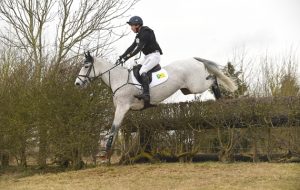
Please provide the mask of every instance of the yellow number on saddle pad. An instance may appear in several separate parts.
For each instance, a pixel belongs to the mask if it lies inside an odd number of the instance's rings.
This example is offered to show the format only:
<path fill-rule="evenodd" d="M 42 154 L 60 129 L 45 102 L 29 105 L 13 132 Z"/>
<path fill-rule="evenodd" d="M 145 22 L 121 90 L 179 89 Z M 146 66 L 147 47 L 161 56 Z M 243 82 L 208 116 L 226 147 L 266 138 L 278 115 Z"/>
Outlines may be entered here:
<path fill-rule="evenodd" d="M 159 73 L 156 75 L 158 79 L 166 77 L 165 73 Z"/>

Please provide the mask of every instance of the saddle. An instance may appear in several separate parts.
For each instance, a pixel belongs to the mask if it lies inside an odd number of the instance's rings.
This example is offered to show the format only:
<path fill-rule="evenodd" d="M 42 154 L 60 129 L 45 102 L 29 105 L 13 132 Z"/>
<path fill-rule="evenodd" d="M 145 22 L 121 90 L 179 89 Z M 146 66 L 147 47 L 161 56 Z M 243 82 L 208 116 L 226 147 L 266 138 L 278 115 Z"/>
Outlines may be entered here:
<path fill-rule="evenodd" d="M 135 77 L 139 83 L 142 83 L 142 79 L 140 74 L 139 72 L 142 66 L 141 64 L 137 64 L 139 65 L 135 65 L 133 68 L 133 73 Z M 158 65 L 157 65 L 149 71 L 148 70 L 147 75 L 149 79 L 149 85 L 152 81 L 152 73 L 161 70 L 161 67 L 159 63 Z"/>

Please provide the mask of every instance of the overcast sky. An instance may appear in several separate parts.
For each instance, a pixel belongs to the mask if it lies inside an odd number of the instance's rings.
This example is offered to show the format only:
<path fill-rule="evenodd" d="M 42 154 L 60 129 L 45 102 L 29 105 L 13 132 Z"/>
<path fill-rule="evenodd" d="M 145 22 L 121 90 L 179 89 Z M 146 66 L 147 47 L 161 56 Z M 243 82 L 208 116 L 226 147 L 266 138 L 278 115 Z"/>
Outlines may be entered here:
<path fill-rule="evenodd" d="M 134 8 L 127 13 L 130 16 L 138 15 L 142 17 L 144 21 L 144 25 L 148 26 L 154 30 L 158 41 L 164 53 L 161 60 L 162 65 L 167 64 L 174 60 L 197 56 L 215 61 L 219 64 L 225 65 L 232 55 L 235 50 L 246 48 L 247 52 L 251 56 L 256 56 L 263 55 L 267 50 L 269 55 L 283 54 L 288 51 L 291 47 L 299 53 L 300 47 L 300 0 L 141 0 Z M 131 32 L 129 35 L 119 41 L 117 45 L 117 54 L 122 54 L 125 50 L 133 41 L 135 34 Z"/>
<path fill-rule="evenodd" d="M 137 15 L 142 17 L 145 24 L 154 30 L 158 41 L 164 53 L 162 60 L 162 64 L 178 59 L 195 56 L 198 56 L 216 61 L 225 64 L 235 49 L 246 47 L 249 51 L 257 53 L 262 53 L 267 50 L 271 52 L 284 51 L 292 46 L 299 49 L 300 43 L 300 0 L 142 0 L 127 14 L 131 16 Z M 133 41 L 135 34 L 131 33 L 119 42 L 117 52 L 122 53 Z"/>

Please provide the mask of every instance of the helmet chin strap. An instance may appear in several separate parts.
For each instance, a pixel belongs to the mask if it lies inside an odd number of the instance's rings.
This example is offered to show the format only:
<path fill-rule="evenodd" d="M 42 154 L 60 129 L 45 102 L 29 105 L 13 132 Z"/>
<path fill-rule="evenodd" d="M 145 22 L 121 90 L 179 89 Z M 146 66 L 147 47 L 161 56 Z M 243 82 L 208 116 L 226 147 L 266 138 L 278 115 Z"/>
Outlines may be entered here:
<path fill-rule="evenodd" d="M 141 25 L 137 25 L 139 26 L 135 28 L 135 32 L 138 33 L 140 31 Z"/>

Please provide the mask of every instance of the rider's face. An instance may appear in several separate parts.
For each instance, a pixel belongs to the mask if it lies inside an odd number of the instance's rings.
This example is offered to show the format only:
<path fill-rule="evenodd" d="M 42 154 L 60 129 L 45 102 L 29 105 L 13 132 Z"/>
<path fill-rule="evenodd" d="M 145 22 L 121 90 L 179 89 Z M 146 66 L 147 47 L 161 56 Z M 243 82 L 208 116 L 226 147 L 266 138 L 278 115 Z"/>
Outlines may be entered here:
<path fill-rule="evenodd" d="M 131 30 L 135 33 L 139 33 L 138 32 L 140 25 L 129 25 L 131 26 Z"/>

